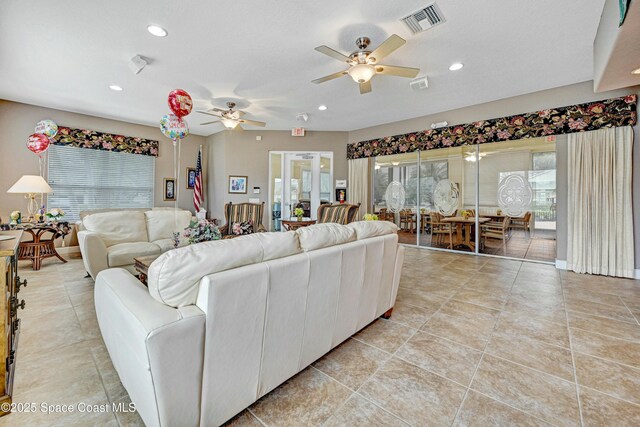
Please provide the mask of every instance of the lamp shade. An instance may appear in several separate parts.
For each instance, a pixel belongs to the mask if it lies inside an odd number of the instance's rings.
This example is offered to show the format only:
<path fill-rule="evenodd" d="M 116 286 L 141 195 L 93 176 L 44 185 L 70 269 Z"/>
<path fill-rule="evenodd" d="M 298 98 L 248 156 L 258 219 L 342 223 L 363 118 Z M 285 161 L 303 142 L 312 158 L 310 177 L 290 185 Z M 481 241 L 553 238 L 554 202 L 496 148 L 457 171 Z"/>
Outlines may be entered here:
<path fill-rule="evenodd" d="M 38 175 L 24 175 L 6 192 L 11 193 L 20 193 L 24 194 L 39 193 L 48 193 L 52 192 L 52 189 L 44 179 L 44 178 Z"/>

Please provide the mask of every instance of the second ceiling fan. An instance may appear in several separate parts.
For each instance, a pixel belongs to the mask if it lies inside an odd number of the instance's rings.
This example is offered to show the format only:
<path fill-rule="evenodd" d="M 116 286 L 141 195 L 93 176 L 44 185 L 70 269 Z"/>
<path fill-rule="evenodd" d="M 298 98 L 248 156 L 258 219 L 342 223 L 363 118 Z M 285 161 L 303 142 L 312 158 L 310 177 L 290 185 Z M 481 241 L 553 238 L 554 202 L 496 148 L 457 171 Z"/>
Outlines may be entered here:
<path fill-rule="evenodd" d="M 354 52 L 347 56 L 339 52 L 324 45 L 315 48 L 315 50 L 349 65 L 348 69 L 311 81 L 317 84 L 348 75 L 359 85 L 361 95 L 372 91 L 371 80 L 377 74 L 398 76 L 408 78 L 415 78 L 418 74 L 420 70 L 415 68 L 385 65 L 378 63 L 384 58 L 399 48 L 407 42 L 397 35 L 393 34 L 374 50 L 370 51 L 366 49 L 370 43 L 370 39 L 366 37 L 361 37 L 356 40 L 356 44 L 360 50 Z"/>
<path fill-rule="evenodd" d="M 228 130 L 244 130 L 241 125 L 243 124 L 248 125 L 264 127 L 267 123 L 241 118 L 246 114 L 242 111 L 234 109 L 236 105 L 234 102 L 227 102 L 228 111 L 226 110 L 214 107 L 207 111 L 197 111 L 200 113 L 212 116 L 219 118 L 220 119 L 200 124 L 205 125 L 221 122 Z"/>

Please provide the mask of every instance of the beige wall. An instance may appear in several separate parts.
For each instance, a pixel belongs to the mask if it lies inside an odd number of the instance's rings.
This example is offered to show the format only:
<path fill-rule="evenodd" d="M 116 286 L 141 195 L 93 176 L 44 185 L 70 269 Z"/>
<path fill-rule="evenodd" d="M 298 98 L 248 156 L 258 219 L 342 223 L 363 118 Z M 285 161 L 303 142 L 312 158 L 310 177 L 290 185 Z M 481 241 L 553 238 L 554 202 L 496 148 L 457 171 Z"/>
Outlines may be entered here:
<path fill-rule="evenodd" d="M 570 105 L 633 94 L 640 94 L 640 86 L 599 93 L 593 93 L 593 81 L 581 83 L 510 98 L 459 109 L 392 123 L 356 130 L 349 133 L 349 142 L 355 142 L 427 129 L 432 123 L 446 121 L 452 125 L 507 116 L 550 108 Z M 567 169 L 566 136 L 560 136 L 557 141 L 558 159 L 557 173 L 558 203 L 558 211 L 557 260 L 566 260 L 566 228 L 567 222 L 566 213 Z M 636 268 L 640 268 L 640 213 L 640 166 L 640 150 L 639 145 L 640 123 L 634 127 L 635 139 L 633 180 L 634 230 Z"/>
<path fill-rule="evenodd" d="M 10 212 L 17 209 L 26 211 L 26 202 L 23 196 L 18 194 L 9 194 L 5 192 L 24 174 L 39 174 L 38 157 L 26 148 L 26 140 L 33 131 L 35 124 L 42 119 L 53 119 L 58 125 L 159 140 L 159 155 L 156 160 L 154 206 L 173 206 L 173 202 L 163 202 L 163 178 L 173 177 L 173 151 L 172 142 L 161 133 L 158 127 L 154 127 L 128 123 L 30 105 L 0 100 L 0 173 L 0 217 L 6 221 Z M 194 167 L 199 144 L 206 150 L 207 145 L 204 137 L 192 135 L 183 140 L 181 146 L 181 163 L 179 169 L 179 206 L 183 208 L 193 210 L 193 190 L 187 190 L 185 181 L 186 167 Z M 204 151 L 203 168 L 206 168 L 206 151 Z"/>
<path fill-rule="evenodd" d="M 211 209 L 211 217 L 219 219 L 224 223 L 224 203 L 230 202 L 246 202 L 251 198 L 258 198 L 265 203 L 265 213 L 264 224 L 268 227 L 267 222 L 269 205 L 268 197 L 269 185 L 269 151 L 324 151 L 333 152 L 334 171 L 333 175 L 334 181 L 338 179 L 347 179 L 348 173 L 348 166 L 346 158 L 347 132 L 321 132 L 307 131 L 306 137 L 292 137 L 289 131 L 263 131 L 223 131 L 208 137 L 207 141 L 209 145 L 209 163 L 211 170 L 208 193 Z M 240 195 L 236 194 L 229 194 L 227 188 L 229 175 L 248 175 L 248 193 Z M 253 194 L 253 187 L 260 187 L 261 194 Z M 256 141 L 256 136 L 263 136 L 261 141 Z"/>

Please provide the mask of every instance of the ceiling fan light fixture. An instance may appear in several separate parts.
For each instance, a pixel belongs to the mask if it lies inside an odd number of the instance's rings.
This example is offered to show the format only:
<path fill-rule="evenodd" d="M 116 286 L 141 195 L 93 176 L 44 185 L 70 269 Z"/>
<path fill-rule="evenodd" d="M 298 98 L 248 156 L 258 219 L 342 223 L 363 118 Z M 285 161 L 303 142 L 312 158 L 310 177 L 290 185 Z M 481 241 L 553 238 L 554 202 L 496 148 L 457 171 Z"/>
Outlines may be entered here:
<path fill-rule="evenodd" d="M 349 69 L 348 73 L 351 77 L 356 83 L 366 83 L 375 75 L 376 71 L 374 66 L 369 64 L 356 64 Z"/>
<path fill-rule="evenodd" d="M 234 129 L 238 124 L 238 122 L 234 120 L 227 118 L 221 118 L 220 120 L 227 129 Z"/>

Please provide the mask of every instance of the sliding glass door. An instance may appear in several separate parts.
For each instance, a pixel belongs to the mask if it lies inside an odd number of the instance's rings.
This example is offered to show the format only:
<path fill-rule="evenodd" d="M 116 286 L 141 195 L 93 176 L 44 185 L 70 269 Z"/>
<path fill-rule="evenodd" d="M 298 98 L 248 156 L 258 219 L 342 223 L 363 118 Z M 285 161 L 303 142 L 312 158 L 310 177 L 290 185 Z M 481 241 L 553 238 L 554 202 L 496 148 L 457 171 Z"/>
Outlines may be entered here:
<path fill-rule="evenodd" d="M 556 202 L 555 138 L 541 138 L 461 147 L 437 149 L 397 155 L 376 157 L 373 175 L 373 198 L 375 211 L 383 219 L 395 222 L 400 227 L 399 238 L 402 243 L 441 249 L 553 262 L 555 258 Z"/>

